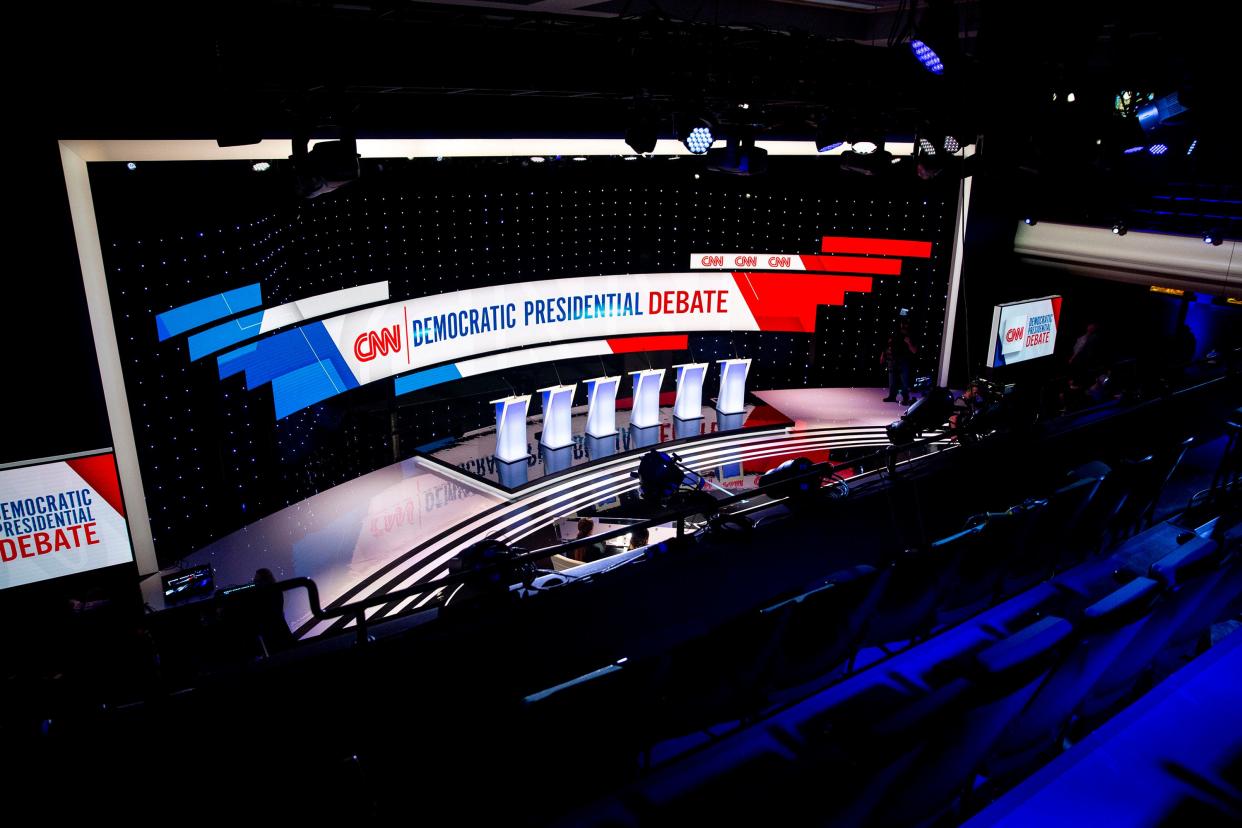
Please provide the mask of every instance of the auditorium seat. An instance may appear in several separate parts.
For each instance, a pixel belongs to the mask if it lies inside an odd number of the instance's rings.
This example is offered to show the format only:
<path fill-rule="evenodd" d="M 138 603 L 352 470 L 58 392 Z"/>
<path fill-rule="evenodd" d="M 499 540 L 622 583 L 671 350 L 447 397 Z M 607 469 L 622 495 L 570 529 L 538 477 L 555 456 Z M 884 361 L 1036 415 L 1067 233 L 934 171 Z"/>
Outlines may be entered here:
<path fill-rule="evenodd" d="M 1212 624 L 1221 620 L 1229 607 L 1236 604 L 1242 592 L 1242 561 L 1237 550 L 1231 552 L 1223 546 L 1222 551 L 1228 557 L 1220 557 L 1207 556 L 1197 565 L 1217 571 L 1204 573 L 1210 582 L 1204 588 L 1196 605 L 1173 630 L 1153 661 L 1153 679 L 1159 680 L 1178 669 L 1209 645 Z M 1153 564 L 1153 575 L 1165 578 L 1189 579 L 1194 577 L 1193 571 L 1188 572 L 1195 564 L 1177 569 L 1173 562 L 1166 559 Z"/>
<path fill-rule="evenodd" d="M 956 544 L 940 542 L 921 549 L 907 549 L 887 566 L 885 587 L 863 635 L 861 647 L 875 646 L 888 653 L 893 647 L 903 647 L 926 635 L 935 624 L 935 613 L 945 586 L 956 573 L 959 551 Z M 976 536 L 970 535 L 972 543 Z"/>
<path fill-rule="evenodd" d="M 1137 632 L 1162 588 L 1160 582 L 1147 578 L 1137 578 L 1084 610 L 1075 630 L 1072 647 L 1067 656 L 1053 671 L 1027 706 L 1005 730 L 986 763 L 984 771 L 992 788 L 1001 788 L 1037 767 L 1060 750 L 1063 733 L 1075 708 L 1102 673 Z"/>
<path fill-rule="evenodd" d="M 1073 551 L 1071 557 L 1078 559 L 1083 559 L 1103 548 L 1108 538 L 1109 529 L 1116 514 L 1123 504 L 1127 493 L 1126 482 L 1123 475 L 1114 472 L 1111 467 L 1101 461 L 1094 461 L 1074 468 L 1066 475 L 1070 482 L 1086 479 L 1098 480 L 1098 488 L 1080 517 L 1075 530 L 1066 537 Z"/>
<path fill-rule="evenodd" d="M 837 677 L 841 669 L 851 662 L 857 650 L 867 619 L 872 615 L 887 582 L 873 566 L 860 565 L 831 575 L 824 584 L 790 600 L 794 604 L 766 682 L 771 690 L 768 701 L 774 701 L 773 692 L 783 691 L 778 698 L 798 697 Z"/>
<path fill-rule="evenodd" d="M 1015 512 L 1000 512 L 978 517 L 978 524 L 931 544 L 933 553 L 944 558 L 953 557 L 956 561 L 953 573 L 945 578 L 944 588 L 935 613 L 936 625 L 951 625 L 971 616 L 992 604 L 1005 570 L 1005 561 L 1009 548 L 1006 544 L 1013 540 L 1015 526 L 1022 520 L 1020 514 Z"/>
<path fill-rule="evenodd" d="M 663 732 L 679 729 L 684 732 L 731 719 L 752 716 L 772 700 L 774 690 L 785 690 L 785 697 L 811 691 L 829 681 L 851 659 L 858 646 L 864 626 L 884 588 L 884 578 L 874 567 L 861 565 L 833 574 L 807 591 L 742 616 L 710 634 L 671 651 L 663 674 L 662 709 Z"/>
<path fill-rule="evenodd" d="M 937 690 L 935 695 L 944 697 L 932 714 L 917 723 L 922 742 L 913 761 L 889 784 L 868 824 L 890 826 L 929 825 L 947 815 L 960 795 L 969 790 L 978 768 L 1006 727 L 1013 721 L 1060 659 L 1074 628 L 1068 621 L 1049 615 L 975 655 L 966 677 Z M 893 722 L 880 725 L 879 733 L 894 726 L 901 727 L 909 712 L 902 712 Z"/>
<path fill-rule="evenodd" d="M 1192 535 L 1177 550 L 1164 556 L 1151 566 L 1150 576 L 1164 587 L 1151 611 L 1136 633 L 1111 662 L 1077 709 L 1078 730 L 1090 729 L 1124 705 L 1139 682 L 1148 676 L 1149 669 L 1156 656 L 1182 624 L 1190 619 L 1199 602 L 1220 579 L 1220 548 L 1214 541 Z"/>
<path fill-rule="evenodd" d="M 1091 475 L 1074 479 L 1053 492 L 1048 498 L 1048 507 L 1035 527 L 1031 543 L 1033 569 L 1036 573 L 1047 575 L 1068 569 L 1085 559 L 1089 546 L 1081 542 L 1081 532 L 1083 521 L 1101 488 L 1104 476 Z"/>

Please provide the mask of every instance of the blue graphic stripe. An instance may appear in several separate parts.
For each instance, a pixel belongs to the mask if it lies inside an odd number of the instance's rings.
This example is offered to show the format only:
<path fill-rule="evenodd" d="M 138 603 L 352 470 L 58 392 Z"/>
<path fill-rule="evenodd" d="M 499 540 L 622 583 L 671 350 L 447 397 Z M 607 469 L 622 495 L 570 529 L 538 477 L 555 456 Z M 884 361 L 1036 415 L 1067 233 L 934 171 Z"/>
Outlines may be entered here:
<path fill-rule="evenodd" d="M 463 378 L 461 374 L 455 365 L 449 364 L 439 367 L 416 372 L 397 377 L 394 381 L 394 391 L 396 396 L 439 384 Z"/>
<path fill-rule="evenodd" d="M 205 298 L 174 308 L 156 316 L 156 322 L 159 341 L 163 341 L 171 337 L 204 325 L 262 305 L 261 287 L 258 282 Z"/>
<path fill-rule="evenodd" d="M 272 380 L 273 396 L 277 420 L 282 419 L 294 413 L 345 391 L 348 387 L 331 361 L 326 360 L 308 365 Z"/>
<path fill-rule="evenodd" d="M 255 313 L 240 317 L 207 329 L 197 334 L 191 335 L 188 340 L 191 361 L 195 361 L 258 335 L 264 314 L 263 310 Z"/>
<path fill-rule="evenodd" d="M 245 369 L 246 365 L 245 357 L 258 349 L 258 342 L 235 349 L 225 354 L 220 355 L 217 359 L 219 374 L 221 380 L 239 373 Z"/>

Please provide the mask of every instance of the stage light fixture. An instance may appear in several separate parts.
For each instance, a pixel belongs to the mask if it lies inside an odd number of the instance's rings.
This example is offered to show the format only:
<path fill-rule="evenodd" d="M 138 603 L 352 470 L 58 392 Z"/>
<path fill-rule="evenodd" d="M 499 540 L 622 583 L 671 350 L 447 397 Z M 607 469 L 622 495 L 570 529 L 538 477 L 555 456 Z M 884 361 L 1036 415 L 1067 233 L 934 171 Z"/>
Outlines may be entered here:
<path fill-rule="evenodd" d="M 843 146 L 845 142 L 840 133 L 834 130 L 825 122 L 821 121 L 817 126 L 814 140 L 817 151 L 821 153 L 828 152 L 839 147 Z"/>
<path fill-rule="evenodd" d="M 1126 148 L 1127 149 L 1123 150 L 1123 154 L 1130 155 L 1141 152 L 1146 148 L 1142 145 L 1137 145 Z"/>
<path fill-rule="evenodd" d="M 696 118 L 686 122 L 683 128 L 679 128 L 678 138 L 691 154 L 701 155 L 706 154 L 716 140 L 712 124 L 704 119 Z"/>
<path fill-rule="evenodd" d="M 1121 236 L 1126 234 L 1128 229 L 1125 223 L 1121 221 L 1117 221 L 1112 227 L 1112 233 L 1115 235 Z"/>
<path fill-rule="evenodd" d="M 878 148 L 878 143 L 868 140 L 861 140 L 851 145 L 851 151 L 859 155 L 869 155 L 875 153 Z"/>
<path fill-rule="evenodd" d="M 951 394 L 946 388 L 932 387 L 927 390 L 922 397 L 907 409 L 900 419 L 889 424 L 886 428 L 888 439 L 895 445 L 912 442 L 917 438 L 919 433 L 943 427 L 953 412 L 953 402 Z"/>
<path fill-rule="evenodd" d="M 954 135 L 946 135 L 944 141 L 943 147 L 946 152 L 953 154 L 958 152 L 961 148 L 960 142 Z"/>
<path fill-rule="evenodd" d="M 1194 152 L 1197 147 L 1198 139 L 1193 139 L 1190 143 L 1186 155 L 1191 156 Z"/>
<path fill-rule="evenodd" d="M 854 142 L 852 149 L 842 152 L 840 170 L 870 176 L 878 175 L 891 168 L 890 161 L 899 161 L 883 148 L 883 143 L 869 140 Z M 863 150 L 856 149 L 863 146 Z"/>
<path fill-rule="evenodd" d="M 132 171 L 136 170 L 137 166 L 135 162 L 127 162 L 126 166 L 128 170 Z"/>
<path fill-rule="evenodd" d="M 625 133 L 625 141 L 629 147 L 639 154 L 647 154 L 653 152 L 657 144 L 658 132 L 654 119 L 646 113 L 638 113 Z"/>
<path fill-rule="evenodd" d="M 260 162 L 255 162 L 252 166 L 253 171 L 258 172 L 263 172 L 269 170 L 271 166 L 269 162 L 265 161 L 258 161 Z"/>
<path fill-rule="evenodd" d="M 529 161 L 536 163 L 542 163 L 546 160 L 544 156 L 531 156 Z"/>
<path fill-rule="evenodd" d="M 1148 149 L 1149 153 L 1154 156 L 1159 156 L 1168 152 L 1168 146 L 1163 143 L 1158 143 L 1151 145 Z"/>
<path fill-rule="evenodd" d="M 639 479 L 639 493 L 643 500 L 658 504 L 667 503 L 680 489 L 687 476 L 685 470 L 680 466 L 677 456 L 653 449 L 645 454 L 640 461 L 638 469 L 630 474 Z M 699 478 L 701 488 L 703 478 Z"/>
<path fill-rule="evenodd" d="M 925 70 L 935 75 L 943 75 L 951 55 L 956 53 L 958 33 L 958 22 L 953 0 L 928 0 L 925 11 L 911 34 L 908 44 L 911 52 Z"/>
<path fill-rule="evenodd" d="M 808 457 L 798 457 L 784 462 L 762 475 L 757 486 L 760 492 L 772 498 L 788 498 L 792 500 L 800 500 L 816 493 L 822 485 L 823 475 L 812 474 L 815 464 Z"/>
<path fill-rule="evenodd" d="M 909 45 L 914 55 L 928 72 L 939 75 L 944 73 L 944 65 L 942 60 L 935 50 L 921 39 L 912 39 Z"/>
<path fill-rule="evenodd" d="M 1030 216 L 1026 216 L 1023 221 L 1028 226 L 1033 226 L 1037 224 L 1037 219 Z"/>
<path fill-rule="evenodd" d="M 290 157 L 295 175 L 295 192 L 302 198 L 311 199 L 333 191 L 359 178 L 360 168 L 356 139 L 352 134 L 339 140 L 319 142 L 308 150 L 309 136 L 302 133 L 293 140 L 293 153 Z"/>
<path fill-rule="evenodd" d="M 755 175 L 765 173 L 767 169 L 767 150 L 755 146 L 753 138 L 735 138 L 728 141 L 725 147 L 711 148 L 707 154 L 707 168 L 713 171 L 736 175 Z"/>
<path fill-rule="evenodd" d="M 936 151 L 935 147 L 928 138 L 920 137 L 919 139 L 919 146 L 923 153 L 930 156 L 936 156 Z"/>
<path fill-rule="evenodd" d="M 1223 243 L 1223 239 L 1218 231 L 1214 230 L 1207 230 L 1203 235 L 1203 242 L 1209 245 L 1218 246 Z"/>

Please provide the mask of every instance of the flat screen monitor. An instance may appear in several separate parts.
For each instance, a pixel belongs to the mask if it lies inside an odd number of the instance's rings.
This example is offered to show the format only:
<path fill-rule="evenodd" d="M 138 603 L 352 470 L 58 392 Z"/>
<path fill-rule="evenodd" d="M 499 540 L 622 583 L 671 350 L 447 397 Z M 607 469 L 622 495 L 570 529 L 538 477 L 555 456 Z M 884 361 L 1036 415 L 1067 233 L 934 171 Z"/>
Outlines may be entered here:
<path fill-rule="evenodd" d="M 35 460 L 0 467 L 0 590 L 132 562 L 132 547 L 113 452 L 106 450 L 65 457 Z"/>
<path fill-rule="evenodd" d="M 197 596 L 210 595 L 214 590 L 214 577 L 212 568 L 209 564 L 205 564 L 176 572 L 162 577 L 165 599 L 166 603 L 173 603 Z"/>
<path fill-rule="evenodd" d="M 1002 367 L 1051 355 L 1055 349 L 1061 303 L 1061 296 L 1050 296 L 1041 298 L 997 305 L 994 309 L 987 363 L 988 368 Z"/>

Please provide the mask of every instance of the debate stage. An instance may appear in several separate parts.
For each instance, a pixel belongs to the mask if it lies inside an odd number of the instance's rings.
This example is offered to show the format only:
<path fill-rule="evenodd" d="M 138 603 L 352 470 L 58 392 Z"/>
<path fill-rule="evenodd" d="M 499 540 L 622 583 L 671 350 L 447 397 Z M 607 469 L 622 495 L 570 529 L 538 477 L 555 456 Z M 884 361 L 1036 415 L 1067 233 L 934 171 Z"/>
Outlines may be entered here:
<path fill-rule="evenodd" d="M 678 453 L 684 465 L 708 478 L 718 490 L 743 491 L 754 487 L 762 473 L 789 459 L 806 456 L 817 462 L 865 453 L 888 444 L 884 427 L 904 411 L 901 405 L 882 402 L 884 388 L 762 390 L 732 428 L 723 428 L 712 410 L 681 432 L 665 408 L 651 442 L 627 442 L 629 411 L 617 411 L 619 432 L 609 454 L 593 454 L 579 430 L 570 454 L 579 455 L 563 468 L 549 469 L 546 459 L 534 450 L 525 463 L 526 479 L 510 487 L 489 475 L 485 456 L 496 442 L 487 429 L 365 475 L 289 506 L 186 556 L 183 566 L 211 563 L 219 586 L 249 582 L 258 567 L 270 568 L 278 579 L 307 576 L 316 582 L 325 607 L 392 592 L 445 575 L 449 561 L 479 538 L 492 537 L 517 545 L 559 521 L 585 512 L 605 518 L 633 498 L 638 482 L 631 474 L 650 445 Z M 316 623 L 301 590 L 286 593 L 285 614 L 296 635 L 309 638 L 348 625 L 344 619 Z M 368 616 L 372 620 L 421 606 L 434 598 L 426 594 L 376 607 Z M 145 596 L 155 609 L 163 605 L 157 578 Z M 527 422 L 533 450 L 538 448 L 539 417 Z"/>

